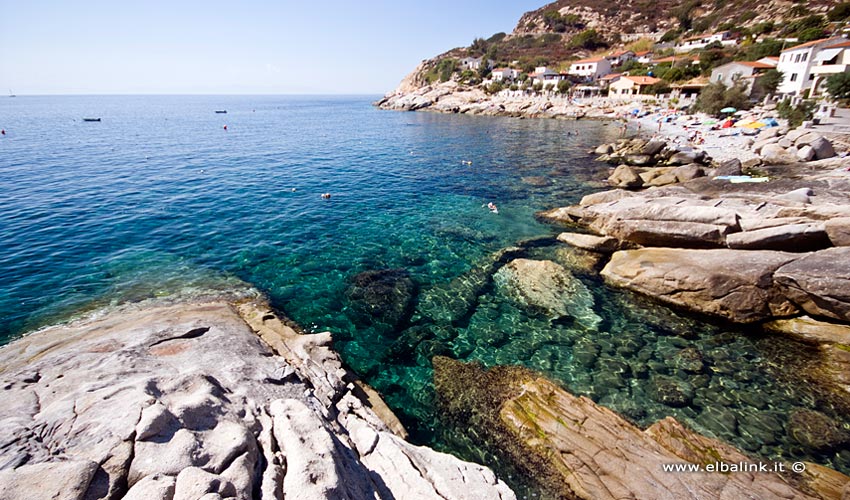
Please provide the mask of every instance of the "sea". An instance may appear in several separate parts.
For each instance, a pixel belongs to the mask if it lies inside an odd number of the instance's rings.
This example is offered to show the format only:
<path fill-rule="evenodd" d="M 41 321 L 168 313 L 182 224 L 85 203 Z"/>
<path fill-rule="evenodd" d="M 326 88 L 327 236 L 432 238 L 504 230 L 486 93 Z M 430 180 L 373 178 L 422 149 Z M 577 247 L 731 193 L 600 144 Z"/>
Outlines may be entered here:
<path fill-rule="evenodd" d="M 607 287 L 591 268 L 594 259 L 555 241 L 561 229 L 538 221 L 536 211 L 577 203 L 583 195 L 603 189 L 608 166 L 594 161 L 590 149 L 617 138 L 618 128 L 599 121 L 569 121 L 382 111 L 370 105 L 377 96 L 21 96 L 0 100 L 0 220 L 0 340 L 5 343 L 36 329 L 130 302 L 240 290 L 260 290 L 277 309 L 309 332 L 330 331 L 345 363 L 380 392 L 408 429 L 412 440 L 492 466 L 515 486 L 523 482 L 497 452 L 482 445 L 475 430 L 442 420 L 433 386 L 431 356 L 442 355 L 490 366 L 516 363 L 541 372 L 575 394 L 586 395 L 643 427 L 671 415 L 697 430 L 769 460 L 809 460 L 850 473 L 850 450 L 845 446 L 814 446 L 817 430 L 799 428 L 814 410 L 836 429 L 847 431 L 850 417 L 827 392 L 819 392 L 811 378 L 818 352 L 802 344 L 749 327 L 735 327 L 674 311 L 632 294 Z M 488 274 L 509 247 L 520 247 L 527 258 L 552 260 L 568 268 L 591 299 L 576 316 L 594 317 L 594 322 L 557 318 L 521 302 L 502 282 Z"/>

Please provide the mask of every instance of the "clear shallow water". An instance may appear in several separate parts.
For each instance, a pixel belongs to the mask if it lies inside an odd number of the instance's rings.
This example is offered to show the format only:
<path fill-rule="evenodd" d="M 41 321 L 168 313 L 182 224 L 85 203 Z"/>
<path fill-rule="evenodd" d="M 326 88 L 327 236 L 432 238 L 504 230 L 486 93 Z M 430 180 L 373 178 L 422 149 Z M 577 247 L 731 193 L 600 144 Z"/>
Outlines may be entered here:
<path fill-rule="evenodd" d="M 847 415 L 830 398 L 813 392 L 806 378 L 813 354 L 794 342 L 696 321 L 604 287 L 593 274 L 578 274 L 593 294 L 600 326 L 589 329 L 568 321 L 556 322 L 518 305 L 481 271 L 498 251 L 525 239 L 554 235 L 558 230 L 534 221 L 535 210 L 573 203 L 597 187 L 605 169 L 589 160 L 585 151 L 616 135 L 616 129 L 597 122 L 568 122 L 385 112 L 372 108 L 364 97 L 22 97 L 0 100 L 0 127 L 8 132 L 0 144 L 0 333 L 4 340 L 84 310 L 122 301 L 251 284 L 267 294 L 279 309 L 308 329 L 332 331 L 345 361 L 384 394 L 412 432 L 414 439 L 492 463 L 497 458 L 469 443 L 467 433 L 441 425 L 434 410 L 430 358 L 434 353 L 494 364 L 518 363 L 543 371 L 573 391 L 590 396 L 644 425 L 671 414 L 697 429 L 771 458 L 804 458 L 850 471 L 850 450 L 816 452 L 792 439 L 789 417 L 800 409 L 817 409 L 847 428 Z M 359 272 L 396 268 L 413 297 L 398 326 L 370 322 L 351 287 Z M 544 240 L 529 250 L 531 257 L 552 259 L 570 265 L 575 255 Z M 679 397 L 676 407 L 658 401 L 660 391 Z M 481 207 L 490 200 L 499 204 L 498 216 Z M 101 123 L 82 123 L 82 117 L 101 117 Z M 449 314 L 460 298 L 461 315 Z"/>

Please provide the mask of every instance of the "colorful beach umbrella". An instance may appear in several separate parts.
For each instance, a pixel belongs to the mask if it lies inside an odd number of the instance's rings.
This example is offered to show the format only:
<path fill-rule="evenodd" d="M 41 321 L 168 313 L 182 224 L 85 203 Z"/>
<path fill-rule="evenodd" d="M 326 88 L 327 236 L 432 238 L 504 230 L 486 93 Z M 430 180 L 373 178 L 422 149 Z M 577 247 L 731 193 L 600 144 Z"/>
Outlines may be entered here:
<path fill-rule="evenodd" d="M 737 111 L 737 109 L 733 107 L 727 107 L 720 110 L 721 113 L 733 113 Z"/>

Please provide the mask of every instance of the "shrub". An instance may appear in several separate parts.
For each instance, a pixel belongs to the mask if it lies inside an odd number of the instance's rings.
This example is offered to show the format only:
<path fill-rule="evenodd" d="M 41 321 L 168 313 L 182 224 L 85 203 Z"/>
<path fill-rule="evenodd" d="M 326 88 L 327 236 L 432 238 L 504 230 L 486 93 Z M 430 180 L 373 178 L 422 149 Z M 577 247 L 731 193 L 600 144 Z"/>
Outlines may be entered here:
<path fill-rule="evenodd" d="M 759 89 L 765 94 L 770 94 L 774 93 L 782 81 L 784 77 L 783 73 L 775 69 L 770 69 L 761 75 L 756 81 Z"/>
<path fill-rule="evenodd" d="M 764 57 L 779 56 L 783 48 L 783 42 L 773 39 L 767 39 L 759 43 L 752 44 L 746 47 L 747 48 L 736 55 L 736 59 L 752 61 L 760 59 Z"/>
<path fill-rule="evenodd" d="M 789 124 L 789 127 L 795 128 L 802 124 L 803 121 L 810 120 L 813 118 L 816 105 L 813 101 L 803 101 L 796 106 L 792 106 L 790 99 L 785 99 L 777 105 L 777 111 L 780 117 L 788 120 Z"/>
<path fill-rule="evenodd" d="M 827 17 L 829 21 L 841 21 L 847 19 L 850 15 L 850 3 L 846 2 L 837 5 L 827 13 Z"/>
<path fill-rule="evenodd" d="M 505 32 L 499 32 L 494 34 L 485 41 L 489 44 L 499 43 L 500 42 L 507 36 Z"/>
<path fill-rule="evenodd" d="M 441 81 L 444 82 L 449 81 L 456 68 L 457 61 L 453 59 L 443 59 L 438 63 L 437 68 L 437 72 Z"/>
<path fill-rule="evenodd" d="M 602 36 L 597 31 L 590 29 L 581 32 L 573 36 L 567 44 L 568 48 L 582 48 L 592 50 L 607 46 L 607 44 Z"/>
<path fill-rule="evenodd" d="M 569 80 L 563 79 L 565 80 L 560 80 L 557 85 L 557 89 L 559 93 L 563 94 L 567 94 L 571 88 L 571 84 Z"/>
<path fill-rule="evenodd" d="M 826 89 L 833 98 L 842 99 L 850 98 L 850 73 L 837 73 L 828 77 L 825 84 Z"/>
<path fill-rule="evenodd" d="M 489 94 L 495 94 L 501 91 L 504 87 L 502 83 L 500 82 L 492 82 L 490 85 L 485 88 L 485 92 Z"/>
<path fill-rule="evenodd" d="M 821 28 L 814 27 L 816 28 L 809 28 L 796 33 L 800 43 L 817 40 L 824 37 L 824 30 Z"/>
<path fill-rule="evenodd" d="M 678 30 L 669 30 L 661 37 L 660 42 L 664 43 L 669 42 L 675 41 L 680 36 L 681 32 Z"/>

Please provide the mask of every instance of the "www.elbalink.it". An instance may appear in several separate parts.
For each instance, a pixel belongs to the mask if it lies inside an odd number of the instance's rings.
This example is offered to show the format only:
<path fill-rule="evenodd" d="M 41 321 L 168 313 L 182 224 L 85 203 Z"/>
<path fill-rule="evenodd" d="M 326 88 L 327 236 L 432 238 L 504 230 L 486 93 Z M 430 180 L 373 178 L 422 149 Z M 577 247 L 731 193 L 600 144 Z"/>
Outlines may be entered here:
<path fill-rule="evenodd" d="M 806 466 L 804 462 L 784 463 L 786 462 L 714 462 L 706 464 L 682 463 L 671 463 L 662 465 L 664 472 L 687 473 L 704 472 L 715 473 L 713 472 L 725 473 L 748 472 L 779 473 L 791 472 L 798 473 L 805 472 Z"/>

